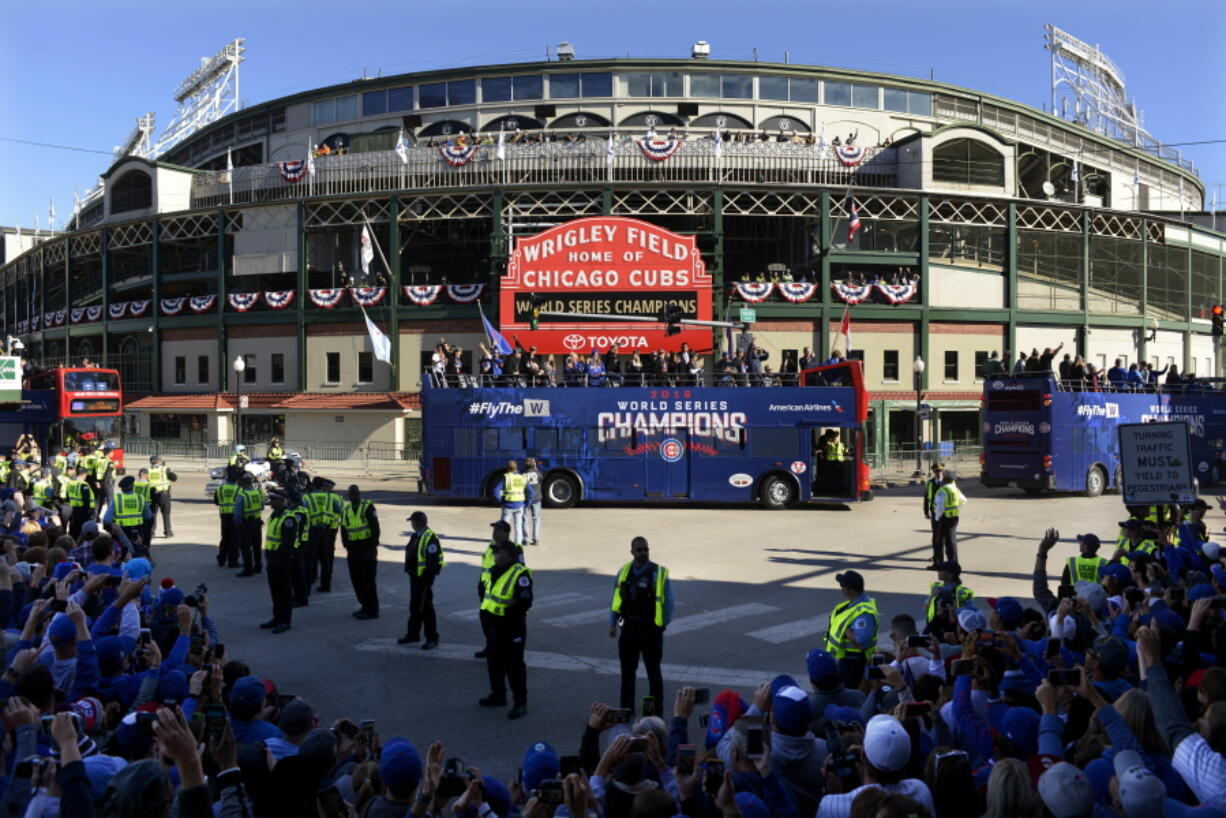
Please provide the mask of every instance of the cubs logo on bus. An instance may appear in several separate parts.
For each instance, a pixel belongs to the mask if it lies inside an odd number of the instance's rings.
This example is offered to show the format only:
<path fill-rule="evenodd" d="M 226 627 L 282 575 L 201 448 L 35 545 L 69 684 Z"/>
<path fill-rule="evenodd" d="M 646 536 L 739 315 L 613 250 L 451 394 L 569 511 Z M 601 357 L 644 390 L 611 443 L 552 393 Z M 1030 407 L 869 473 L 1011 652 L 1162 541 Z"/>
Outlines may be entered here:
<path fill-rule="evenodd" d="M 749 474 L 741 473 L 737 473 L 729 476 L 728 481 L 731 486 L 738 488 L 748 487 L 752 484 L 753 479 Z"/>
<path fill-rule="evenodd" d="M 661 443 L 659 448 L 660 456 L 665 462 L 672 463 L 680 461 L 684 455 L 684 447 L 680 441 L 675 438 L 666 438 Z"/>

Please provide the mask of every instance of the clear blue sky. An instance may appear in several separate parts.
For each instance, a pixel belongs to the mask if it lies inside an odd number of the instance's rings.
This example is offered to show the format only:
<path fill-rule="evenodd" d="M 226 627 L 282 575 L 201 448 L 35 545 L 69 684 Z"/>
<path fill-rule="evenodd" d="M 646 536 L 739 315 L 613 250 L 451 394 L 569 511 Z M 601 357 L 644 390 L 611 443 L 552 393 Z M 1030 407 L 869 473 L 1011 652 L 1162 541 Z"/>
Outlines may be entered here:
<path fill-rule="evenodd" d="M 358 77 L 364 69 L 396 73 L 430 68 L 539 59 L 558 41 L 573 41 L 579 56 L 687 57 L 693 40 L 709 40 L 714 58 L 750 59 L 756 46 L 763 61 L 782 61 L 786 49 L 794 62 L 926 76 L 996 94 L 1037 107 L 1049 100 L 1049 60 L 1042 46 L 1043 24 L 1050 23 L 1102 48 L 1122 69 L 1150 132 L 1167 143 L 1226 138 L 1226 110 L 1221 97 L 1226 68 L 1226 4 L 1216 0 L 1102 0 L 1003 2 L 992 0 L 846 0 L 654 1 L 632 0 L 472 0 L 468 2 L 268 0 L 192 2 L 45 0 L 6 7 L 0 42 L 0 136 L 108 151 L 127 136 L 137 116 L 153 109 L 163 127 L 174 114 L 173 88 L 206 56 L 237 35 L 247 37 L 248 58 L 242 69 L 242 97 L 249 104 Z M 84 193 L 110 164 L 110 155 L 75 152 L 0 141 L 0 224 L 32 226 L 36 210 L 44 228 L 51 196 L 61 222 L 71 213 L 74 185 Z M 1186 147 L 1206 183 L 1226 182 L 1225 143 Z"/>

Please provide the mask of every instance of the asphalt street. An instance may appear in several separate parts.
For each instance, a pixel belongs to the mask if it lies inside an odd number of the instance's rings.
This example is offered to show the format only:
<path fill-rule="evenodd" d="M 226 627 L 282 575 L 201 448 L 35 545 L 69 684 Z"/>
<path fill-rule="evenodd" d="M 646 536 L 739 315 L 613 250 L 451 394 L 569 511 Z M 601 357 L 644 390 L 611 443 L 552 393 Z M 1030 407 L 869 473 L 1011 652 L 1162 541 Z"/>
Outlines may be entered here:
<path fill-rule="evenodd" d="M 376 502 L 383 532 L 379 571 L 381 618 L 363 623 L 349 616 L 356 608 L 340 543 L 332 594 L 312 594 L 310 607 L 294 610 L 293 630 L 277 636 L 257 627 L 271 612 L 265 576 L 240 579 L 216 565 L 217 511 L 203 493 L 204 473 L 183 473 L 174 490 L 174 538 L 155 540 L 156 576 L 172 576 L 185 592 L 205 581 L 226 652 L 315 706 L 325 724 L 340 716 L 375 719 L 383 736 L 404 735 L 422 746 L 440 737 L 451 754 L 496 775 L 511 777 L 530 743 L 546 739 L 562 754 L 575 752 L 591 702 L 617 700 L 618 681 L 616 645 L 607 632 L 614 573 L 629 557 L 629 541 L 636 534 L 649 538 L 653 558 L 670 569 L 677 605 L 665 642 L 666 711 L 671 714 L 672 698 L 680 685 L 739 688 L 743 695 L 780 672 L 805 682 L 804 654 L 821 643 L 828 613 L 841 599 L 833 575 L 850 567 L 862 572 L 886 622 L 898 611 L 921 617 L 929 582 L 930 538 L 917 487 L 892 489 L 859 506 L 770 512 L 755 508 L 598 506 L 545 511 L 541 545 L 526 549 L 537 595 L 528 623 L 529 716 L 507 722 L 504 708 L 480 709 L 476 700 L 489 691 L 484 661 L 472 658 L 482 641 L 476 614 L 478 565 L 497 511 L 493 506 L 439 504 L 410 491 L 416 485 L 399 478 L 363 479 L 366 496 Z M 1031 573 L 1036 544 L 1048 526 L 1061 530 L 1051 566 L 1076 552 L 1075 534 L 1091 530 L 1112 541 L 1123 509 L 1118 496 L 1030 498 L 1015 490 L 986 490 L 968 483 L 959 544 L 965 580 L 981 603 L 989 596 L 1014 595 L 1031 605 Z M 405 631 L 409 589 L 403 566 L 410 511 L 425 509 L 446 547 L 447 566 L 435 586 L 441 643 L 434 652 L 395 643 Z"/>

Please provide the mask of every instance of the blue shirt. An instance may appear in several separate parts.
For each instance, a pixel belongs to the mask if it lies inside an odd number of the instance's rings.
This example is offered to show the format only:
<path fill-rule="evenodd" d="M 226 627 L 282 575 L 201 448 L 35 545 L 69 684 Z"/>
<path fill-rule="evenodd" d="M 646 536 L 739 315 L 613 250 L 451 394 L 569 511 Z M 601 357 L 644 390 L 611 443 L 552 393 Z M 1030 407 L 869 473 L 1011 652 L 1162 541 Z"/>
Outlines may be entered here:
<path fill-rule="evenodd" d="M 877 617 L 871 613 L 865 612 L 856 617 L 849 626 L 847 631 L 858 648 L 866 651 L 876 646 L 878 640 Z M 869 601 L 870 597 L 863 593 L 851 605 Z"/>

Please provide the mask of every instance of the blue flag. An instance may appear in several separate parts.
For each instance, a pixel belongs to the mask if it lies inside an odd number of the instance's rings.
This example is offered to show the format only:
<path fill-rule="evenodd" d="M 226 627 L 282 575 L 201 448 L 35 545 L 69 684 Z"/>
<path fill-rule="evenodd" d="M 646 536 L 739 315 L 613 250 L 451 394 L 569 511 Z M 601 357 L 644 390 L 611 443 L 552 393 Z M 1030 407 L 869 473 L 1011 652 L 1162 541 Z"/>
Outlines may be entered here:
<path fill-rule="evenodd" d="M 508 355 L 512 354 L 513 350 L 512 346 L 502 334 L 497 331 L 484 315 L 482 310 L 481 317 L 485 332 L 490 342 L 501 354 Z"/>

